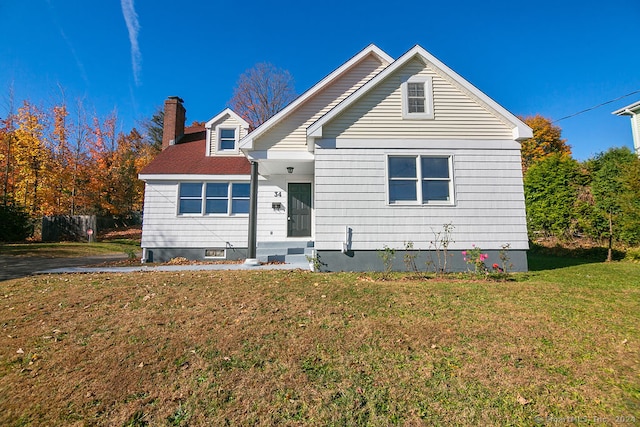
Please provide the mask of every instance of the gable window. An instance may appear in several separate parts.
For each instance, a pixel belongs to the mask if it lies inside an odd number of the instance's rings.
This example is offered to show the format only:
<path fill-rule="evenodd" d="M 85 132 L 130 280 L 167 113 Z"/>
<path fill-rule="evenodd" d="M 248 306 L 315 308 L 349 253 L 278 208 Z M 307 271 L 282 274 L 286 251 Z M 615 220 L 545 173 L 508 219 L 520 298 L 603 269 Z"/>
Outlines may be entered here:
<path fill-rule="evenodd" d="M 432 78 L 428 76 L 411 76 L 402 83 L 402 102 L 403 118 L 408 119 L 434 119 L 433 108 L 432 85 Z"/>
<path fill-rule="evenodd" d="M 186 214 L 225 215 L 248 214 L 249 210 L 249 191 L 250 183 L 216 182 L 210 182 L 208 183 L 181 183 L 179 193 L 179 203 L 178 214 L 182 215 Z"/>
<path fill-rule="evenodd" d="M 453 200 L 452 156 L 388 156 L 388 204 L 451 204 Z"/>
<path fill-rule="evenodd" d="M 236 151 L 236 129 L 232 128 L 219 128 L 219 151 Z"/>
<path fill-rule="evenodd" d="M 407 83 L 407 95 L 408 113 L 425 113 L 425 92 L 423 83 Z"/>

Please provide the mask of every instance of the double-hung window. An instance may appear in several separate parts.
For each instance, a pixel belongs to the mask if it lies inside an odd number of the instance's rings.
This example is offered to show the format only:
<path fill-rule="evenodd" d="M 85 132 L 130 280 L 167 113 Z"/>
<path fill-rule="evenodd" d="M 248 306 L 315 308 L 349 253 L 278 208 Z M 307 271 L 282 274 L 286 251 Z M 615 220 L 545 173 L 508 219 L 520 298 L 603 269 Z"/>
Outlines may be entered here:
<path fill-rule="evenodd" d="M 434 119 L 434 114 L 433 109 L 432 78 L 429 76 L 411 76 L 402 83 L 402 103 L 403 118 L 420 120 L 423 119 Z"/>
<path fill-rule="evenodd" d="M 236 151 L 236 129 L 232 128 L 219 128 L 219 146 L 218 151 Z"/>
<path fill-rule="evenodd" d="M 203 183 L 181 183 L 179 193 L 179 214 L 202 214 L 202 191 Z"/>
<path fill-rule="evenodd" d="M 183 215 L 187 214 L 224 215 L 248 214 L 249 210 L 250 188 L 250 183 L 226 182 L 209 182 L 207 183 L 181 183 L 179 191 L 179 203 L 178 214 Z"/>
<path fill-rule="evenodd" d="M 388 204 L 453 204 L 452 156 L 421 156 L 389 155 L 388 160 Z"/>
<path fill-rule="evenodd" d="M 232 186 L 232 204 L 231 202 L 232 213 L 236 214 L 238 213 L 247 214 L 249 213 L 250 193 L 250 184 L 246 183 L 233 183 Z"/>
<path fill-rule="evenodd" d="M 229 183 L 206 183 L 206 204 L 205 213 L 210 214 L 228 214 L 228 197 Z"/>

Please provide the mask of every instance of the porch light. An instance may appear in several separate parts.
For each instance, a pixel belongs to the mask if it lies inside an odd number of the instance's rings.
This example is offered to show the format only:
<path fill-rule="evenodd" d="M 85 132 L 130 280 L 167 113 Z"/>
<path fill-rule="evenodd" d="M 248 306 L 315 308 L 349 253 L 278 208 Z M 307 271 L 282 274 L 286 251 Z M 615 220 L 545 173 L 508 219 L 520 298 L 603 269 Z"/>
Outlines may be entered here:
<path fill-rule="evenodd" d="M 288 167 L 286 168 L 288 173 L 291 174 L 293 173 L 294 167 Z"/>

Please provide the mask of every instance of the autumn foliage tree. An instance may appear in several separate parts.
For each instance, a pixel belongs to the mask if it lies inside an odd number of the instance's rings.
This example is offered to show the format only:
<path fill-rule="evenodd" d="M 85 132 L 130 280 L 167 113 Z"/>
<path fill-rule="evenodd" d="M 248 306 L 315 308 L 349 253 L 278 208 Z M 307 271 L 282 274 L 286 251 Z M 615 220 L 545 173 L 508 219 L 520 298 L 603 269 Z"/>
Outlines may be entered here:
<path fill-rule="evenodd" d="M 249 123 L 250 129 L 254 129 L 280 111 L 296 97 L 293 78 L 288 71 L 280 69 L 269 63 L 259 63 L 243 73 L 238 80 L 229 104 L 232 109 Z"/>
<path fill-rule="evenodd" d="M 126 133 L 118 131 L 120 126 L 115 112 L 104 118 L 95 116 L 88 118 L 81 100 L 71 112 L 64 101 L 47 108 L 42 107 L 25 100 L 15 113 L 11 108 L 6 117 L 0 119 L 0 170 L 2 174 L 2 224 L 15 224 L 8 228 L 19 230 L 16 224 L 24 222 L 25 214 L 34 220 L 44 215 L 67 215 L 90 214 L 124 216 L 142 209 L 144 185 L 138 178 L 138 172 L 153 159 L 159 150 L 154 142 L 154 137 L 141 133 L 134 129 Z M 2 240 L 23 234 L 2 232 Z M 24 224 L 19 229 L 24 231 L 30 224 Z"/>
<path fill-rule="evenodd" d="M 536 162 L 554 154 L 558 154 L 571 156 L 571 149 L 564 138 L 562 139 L 561 132 L 561 128 L 553 124 L 549 119 L 537 114 L 537 115 L 526 117 L 522 119 L 533 131 L 533 137 L 521 142 L 521 152 L 523 173 L 526 173 L 527 169 Z"/>
<path fill-rule="evenodd" d="M 23 105 L 18 109 L 17 118 L 17 127 L 14 134 L 15 143 L 13 145 L 13 160 L 15 167 L 14 199 L 18 201 L 33 214 L 50 212 L 42 195 L 42 189 L 45 188 L 49 177 L 51 154 L 47 148 L 47 143 L 45 136 L 46 116 L 40 108 L 24 100 Z"/>

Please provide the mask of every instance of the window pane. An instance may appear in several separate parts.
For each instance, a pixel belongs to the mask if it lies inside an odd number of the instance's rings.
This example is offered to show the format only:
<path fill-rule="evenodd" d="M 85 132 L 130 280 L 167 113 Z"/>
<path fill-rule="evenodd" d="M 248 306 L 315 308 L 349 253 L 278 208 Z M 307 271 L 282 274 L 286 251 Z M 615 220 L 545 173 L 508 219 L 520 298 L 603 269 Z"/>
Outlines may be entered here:
<path fill-rule="evenodd" d="M 402 201 L 417 201 L 416 181 L 412 180 L 389 180 L 389 202 Z"/>
<path fill-rule="evenodd" d="M 233 198 L 242 197 L 250 197 L 250 184 L 242 183 L 236 183 L 232 184 L 232 192 Z"/>
<path fill-rule="evenodd" d="M 202 197 L 202 183 L 180 183 L 180 197 Z"/>
<path fill-rule="evenodd" d="M 423 178 L 449 178 L 449 163 L 448 158 L 444 157 L 443 158 L 429 157 L 422 157 L 422 174 Z"/>
<path fill-rule="evenodd" d="M 235 129 L 221 129 L 220 132 L 220 138 L 223 139 L 235 139 Z"/>
<path fill-rule="evenodd" d="M 409 99 L 409 113 L 424 113 L 425 111 L 425 106 L 424 99 L 415 98 L 413 99 Z"/>
<path fill-rule="evenodd" d="M 226 198 L 228 193 L 228 183 L 208 183 L 206 187 L 206 198 L 215 197 L 222 197 Z"/>
<path fill-rule="evenodd" d="M 182 199 L 180 201 L 179 212 L 182 214 L 197 213 L 201 213 L 202 204 L 200 199 Z"/>
<path fill-rule="evenodd" d="M 424 84 L 422 83 L 408 83 L 408 91 L 409 97 L 424 97 Z"/>
<path fill-rule="evenodd" d="M 227 213 L 228 203 L 227 199 L 210 199 L 206 201 L 206 213 L 225 214 Z"/>
<path fill-rule="evenodd" d="M 416 178 L 416 157 L 397 156 L 389 157 L 389 178 Z"/>
<path fill-rule="evenodd" d="M 449 181 L 423 181 L 422 185 L 423 197 L 423 202 L 434 201 L 449 201 Z"/>
<path fill-rule="evenodd" d="M 235 141 L 233 140 L 221 140 L 220 145 L 220 150 L 235 150 Z"/>
<path fill-rule="evenodd" d="M 232 213 L 235 214 L 248 214 L 249 212 L 249 200 L 247 199 L 236 199 L 232 200 Z"/>

